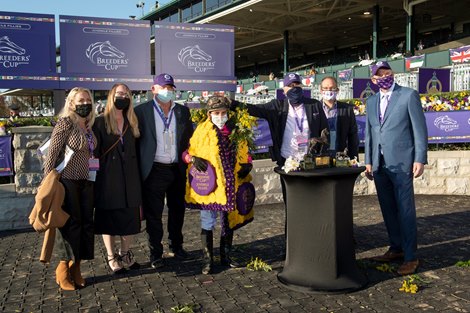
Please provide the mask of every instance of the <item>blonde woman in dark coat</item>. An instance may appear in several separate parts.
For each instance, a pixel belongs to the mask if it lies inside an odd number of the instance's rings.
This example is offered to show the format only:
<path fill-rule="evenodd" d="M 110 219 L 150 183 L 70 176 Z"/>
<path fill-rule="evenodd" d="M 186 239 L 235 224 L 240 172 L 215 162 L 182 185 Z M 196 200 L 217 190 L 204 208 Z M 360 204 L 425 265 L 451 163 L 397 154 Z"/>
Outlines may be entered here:
<path fill-rule="evenodd" d="M 50 147 L 44 165 L 45 176 L 61 162 L 61 156 L 64 152 L 67 144 L 74 152 L 70 160 L 62 172 L 60 180 L 65 189 L 65 195 L 63 210 L 71 216 L 64 226 L 60 228 L 56 238 L 55 248 L 58 253 L 60 261 L 56 270 L 56 281 L 63 290 L 73 290 L 77 287 L 85 287 L 85 281 L 81 275 L 80 266 L 81 260 L 89 260 L 94 258 L 93 202 L 93 175 L 90 175 L 90 165 L 94 161 L 93 151 L 96 144 L 96 139 L 92 132 L 92 128 L 95 118 L 91 92 L 87 89 L 76 87 L 71 90 L 68 95 L 59 119 L 52 133 Z"/>
<path fill-rule="evenodd" d="M 102 234 L 107 253 L 107 263 L 114 274 L 122 274 L 128 269 L 137 269 L 141 266 L 135 261 L 130 248 L 133 241 L 133 235 L 140 232 L 140 220 L 141 190 L 140 176 L 136 148 L 136 139 L 140 136 L 137 119 L 133 109 L 132 96 L 128 87 L 124 84 L 115 84 L 109 92 L 104 114 L 98 117 L 93 127 L 98 143 L 95 153 L 100 159 L 100 170 L 97 175 L 97 180 L 95 184 L 95 234 Z M 119 250 L 115 245 L 116 236 L 121 240 Z"/>

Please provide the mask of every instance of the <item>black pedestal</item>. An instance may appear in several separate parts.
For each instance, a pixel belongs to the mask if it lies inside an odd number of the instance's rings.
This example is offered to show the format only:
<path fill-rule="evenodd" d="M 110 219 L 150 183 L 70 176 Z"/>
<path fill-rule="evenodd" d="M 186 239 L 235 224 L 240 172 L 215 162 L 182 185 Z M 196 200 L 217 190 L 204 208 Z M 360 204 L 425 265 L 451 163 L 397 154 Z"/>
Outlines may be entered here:
<path fill-rule="evenodd" d="M 282 272 L 278 274 L 279 281 L 289 288 L 305 292 L 340 293 L 353 291 L 361 288 L 366 285 L 367 280 L 363 273 L 359 271 L 356 262 L 353 236 L 352 195 L 355 181 L 357 177 L 365 168 L 330 168 L 286 173 L 279 168 L 274 169 L 285 182 L 287 206 L 287 227 L 286 260 Z"/>

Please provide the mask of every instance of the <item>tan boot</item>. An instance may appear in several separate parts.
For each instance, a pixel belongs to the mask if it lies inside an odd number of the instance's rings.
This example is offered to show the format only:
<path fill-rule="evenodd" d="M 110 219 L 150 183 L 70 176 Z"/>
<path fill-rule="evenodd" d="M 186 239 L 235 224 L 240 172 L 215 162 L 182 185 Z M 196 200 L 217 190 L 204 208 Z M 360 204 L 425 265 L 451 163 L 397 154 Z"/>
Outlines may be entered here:
<path fill-rule="evenodd" d="M 77 260 L 74 262 L 73 260 L 69 260 L 69 265 L 71 277 L 74 282 L 76 286 L 81 288 L 85 287 L 86 283 L 84 279 L 81 274 L 80 265 L 81 260 Z"/>
<path fill-rule="evenodd" d="M 69 270 L 68 261 L 60 261 L 56 269 L 56 281 L 62 290 L 68 290 L 66 291 L 75 290 L 75 286 L 74 285 L 71 281 L 69 275 Z"/>

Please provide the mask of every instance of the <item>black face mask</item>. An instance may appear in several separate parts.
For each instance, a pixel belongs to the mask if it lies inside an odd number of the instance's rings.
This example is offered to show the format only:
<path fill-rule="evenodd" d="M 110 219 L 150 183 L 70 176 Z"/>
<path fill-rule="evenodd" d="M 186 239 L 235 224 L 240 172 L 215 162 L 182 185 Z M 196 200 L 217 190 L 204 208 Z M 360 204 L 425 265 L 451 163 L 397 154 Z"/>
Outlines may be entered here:
<path fill-rule="evenodd" d="M 128 108 L 130 104 L 130 98 L 122 97 L 116 97 L 114 101 L 114 105 L 116 109 L 120 110 L 124 110 Z"/>
<path fill-rule="evenodd" d="M 91 113 L 92 109 L 92 105 L 91 103 L 88 103 L 84 104 L 80 104 L 75 106 L 75 113 L 84 118 L 85 118 Z"/>
<path fill-rule="evenodd" d="M 294 105 L 298 104 L 297 105 L 302 103 L 303 95 L 303 89 L 300 87 L 294 87 L 287 91 L 286 96 L 291 104 Z"/>

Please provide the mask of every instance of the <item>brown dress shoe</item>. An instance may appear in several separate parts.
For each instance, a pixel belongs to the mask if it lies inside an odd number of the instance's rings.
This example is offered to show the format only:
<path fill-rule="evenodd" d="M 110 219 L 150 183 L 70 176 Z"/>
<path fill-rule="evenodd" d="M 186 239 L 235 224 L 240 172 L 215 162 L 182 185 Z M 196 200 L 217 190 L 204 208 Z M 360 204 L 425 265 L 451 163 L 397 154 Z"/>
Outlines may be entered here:
<path fill-rule="evenodd" d="M 389 262 L 394 260 L 403 259 L 404 255 L 404 253 L 402 252 L 394 252 L 389 250 L 385 254 L 378 256 L 377 256 L 370 258 L 374 261 L 381 262 Z"/>
<path fill-rule="evenodd" d="M 397 271 L 398 274 L 401 275 L 410 275 L 415 273 L 419 264 L 419 261 L 417 260 L 413 260 L 415 261 L 411 261 L 405 262 L 401 265 Z"/>

